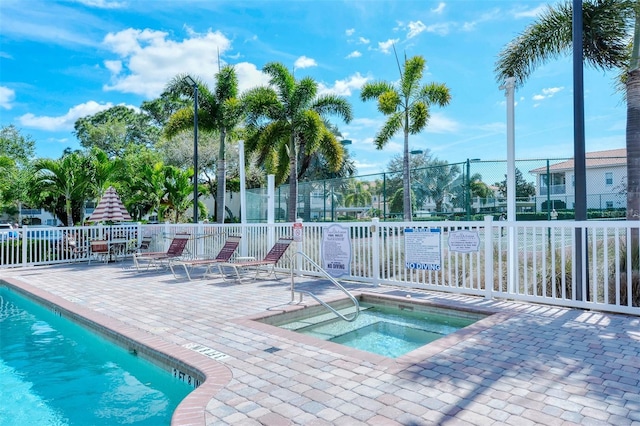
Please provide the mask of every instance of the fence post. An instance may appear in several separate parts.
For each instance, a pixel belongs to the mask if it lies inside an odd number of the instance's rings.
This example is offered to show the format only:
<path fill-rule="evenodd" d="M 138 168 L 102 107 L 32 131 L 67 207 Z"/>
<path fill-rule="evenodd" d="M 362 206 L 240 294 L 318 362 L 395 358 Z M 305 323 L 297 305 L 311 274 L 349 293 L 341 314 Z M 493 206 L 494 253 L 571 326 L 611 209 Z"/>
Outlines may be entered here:
<path fill-rule="evenodd" d="M 372 246 L 371 249 L 372 250 L 373 282 L 375 286 L 380 286 L 380 257 L 379 218 L 373 218 L 370 226 Z"/>
<path fill-rule="evenodd" d="M 485 262 L 484 266 L 485 272 L 485 297 L 492 300 L 492 294 L 494 282 L 494 265 L 493 234 L 493 216 L 488 215 L 484 217 L 485 226 L 484 229 L 485 238 L 484 245 L 484 254 Z"/>
<path fill-rule="evenodd" d="M 21 246 L 22 256 L 22 267 L 26 267 L 28 263 L 27 254 L 28 239 L 27 238 L 27 232 L 23 226 L 22 232 L 21 230 L 17 230 L 16 232 L 18 232 L 20 237 L 22 237 L 20 239 L 22 242 Z M 40 260 L 42 259 L 37 259 Z"/>

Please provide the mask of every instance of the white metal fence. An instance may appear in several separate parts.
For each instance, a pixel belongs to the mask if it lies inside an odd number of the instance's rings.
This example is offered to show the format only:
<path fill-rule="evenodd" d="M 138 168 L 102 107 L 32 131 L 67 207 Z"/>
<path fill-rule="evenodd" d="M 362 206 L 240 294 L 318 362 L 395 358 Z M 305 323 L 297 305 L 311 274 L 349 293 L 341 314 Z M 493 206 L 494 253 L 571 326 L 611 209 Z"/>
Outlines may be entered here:
<path fill-rule="evenodd" d="M 339 223 L 350 235 L 351 257 L 348 273 L 340 279 L 378 285 L 389 285 L 449 292 L 640 315 L 640 275 L 638 226 L 627 221 L 599 221 L 577 222 L 569 221 L 519 222 L 494 221 L 488 216 L 484 222 L 361 222 Z M 133 252 L 144 235 L 153 237 L 150 251 L 165 251 L 175 233 L 185 232 L 192 235 L 185 252 L 189 257 L 212 257 L 216 255 L 229 235 L 242 235 L 241 245 L 235 256 L 252 256 L 261 260 L 280 236 L 293 235 L 291 223 L 273 224 L 198 224 L 129 225 L 63 228 L 25 228 L 16 233 L 0 234 L 0 268 L 88 261 L 90 257 L 89 240 L 99 238 L 127 239 L 126 251 Z M 406 267 L 405 231 L 407 229 L 437 229 L 441 244 L 439 270 L 411 269 Z M 335 223 L 304 223 L 303 242 L 289 250 L 301 250 L 317 263 L 322 264 L 322 236 L 325 229 Z M 478 240 L 479 244 L 471 250 L 462 251 L 450 246 L 452 232 L 463 230 Z M 322 276 L 302 259 L 294 266 L 299 273 Z M 284 258 L 279 266 L 284 269 L 290 268 L 290 258 Z"/>

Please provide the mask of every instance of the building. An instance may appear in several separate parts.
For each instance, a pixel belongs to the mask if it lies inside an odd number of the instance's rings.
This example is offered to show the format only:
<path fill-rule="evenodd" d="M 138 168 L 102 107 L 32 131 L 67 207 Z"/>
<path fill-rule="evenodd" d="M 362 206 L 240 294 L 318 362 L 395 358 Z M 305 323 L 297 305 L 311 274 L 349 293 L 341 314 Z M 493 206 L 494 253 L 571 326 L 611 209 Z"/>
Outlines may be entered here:
<path fill-rule="evenodd" d="M 626 208 L 626 148 L 609 150 L 586 153 L 587 209 L 594 209 L 605 210 Z M 536 210 L 543 211 L 547 209 L 547 200 L 551 208 L 560 209 L 575 209 L 575 163 L 574 158 L 529 171 L 536 176 Z"/>

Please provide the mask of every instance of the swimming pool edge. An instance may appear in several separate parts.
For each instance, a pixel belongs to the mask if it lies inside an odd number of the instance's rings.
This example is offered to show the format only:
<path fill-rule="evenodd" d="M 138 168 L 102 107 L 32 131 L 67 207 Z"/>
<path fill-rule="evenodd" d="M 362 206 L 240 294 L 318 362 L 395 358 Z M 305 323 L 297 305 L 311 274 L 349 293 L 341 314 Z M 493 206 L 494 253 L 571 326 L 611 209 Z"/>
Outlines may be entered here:
<path fill-rule="evenodd" d="M 117 319 L 74 303 L 66 299 L 13 278 L 4 277 L 0 279 L 0 284 L 25 295 L 66 317 L 81 324 L 109 340 L 129 350 L 135 350 L 137 354 L 171 373 L 173 369 L 189 374 L 201 383 L 179 403 L 172 416 L 171 425 L 206 425 L 206 407 L 215 394 L 228 385 L 232 378 L 232 372 L 228 367 L 202 354 L 165 340 L 158 336 Z"/>

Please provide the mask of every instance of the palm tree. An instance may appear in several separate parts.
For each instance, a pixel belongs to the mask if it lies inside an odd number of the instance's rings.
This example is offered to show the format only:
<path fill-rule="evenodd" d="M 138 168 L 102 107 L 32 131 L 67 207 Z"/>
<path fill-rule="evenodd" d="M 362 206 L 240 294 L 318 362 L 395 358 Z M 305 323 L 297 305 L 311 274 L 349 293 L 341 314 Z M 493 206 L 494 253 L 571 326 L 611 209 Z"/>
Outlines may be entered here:
<path fill-rule="evenodd" d="M 123 166 L 122 161 L 118 158 L 110 159 L 106 152 L 94 146 L 89 152 L 89 155 L 91 179 L 88 183 L 98 200 L 104 195 L 104 193 L 115 179 L 115 175 Z"/>
<path fill-rule="evenodd" d="M 195 201 L 190 197 L 193 189 L 190 179 L 193 175 L 193 168 L 183 171 L 173 166 L 166 166 L 163 168 L 164 178 L 164 183 L 165 189 L 163 198 L 160 202 L 159 217 L 164 216 L 173 215 L 174 223 L 178 223 L 181 217 L 184 213 Z M 206 206 L 198 200 L 198 207 L 199 211 L 204 213 L 206 218 Z"/>
<path fill-rule="evenodd" d="M 289 195 L 288 216 L 290 221 L 294 221 L 297 217 L 298 180 L 305 171 L 298 167 L 300 156 L 311 156 L 315 151 L 320 151 L 326 160 L 330 171 L 338 171 L 343 163 L 343 148 L 324 120 L 326 115 L 337 115 L 347 123 L 352 119 L 351 107 L 346 99 L 333 95 L 317 96 L 317 83 L 309 76 L 297 81 L 292 73 L 282 63 L 269 63 L 262 69 L 270 78 L 270 86 L 253 89 L 247 92 L 243 100 L 247 114 L 247 152 L 258 152 L 258 163 L 264 165 L 268 172 L 276 173 L 276 182 L 280 183 L 289 177 Z"/>
<path fill-rule="evenodd" d="M 438 83 L 431 83 L 420 86 L 426 62 L 422 56 L 415 56 L 404 61 L 404 71 L 400 69 L 400 80 L 397 85 L 382 81 L 367 83 L 362 87 L 361 98 L 364 102 L 371 99 L 376 99 L 378 103 L 378 109 L 385 115 L 389 117 L 383 127 L 377 134 L 374 141 L 377 149 L 382 149 L 391 139 L 395 134 L 402 130 L 404 137 L 403 162 L 403 209 L 405 221 L 412 221 L 410 180 L 409 153 L 409 134 L 416 134 L 422 131 L 426 126 L 430 117 L 429 110 L 432 105 L 445 106 L 449 104 L 451 97 L 449 89 L 446 85 Z"/>
<path fill-rule="evenodd" d="M 640 3 L 636 0 L 585 0 L 583 4 L 583 56 L 588 65 L 601 70 L 618 69 L 622 71 L 622 79 L 626 90 L 627 112 L 626 144 L 627 148 L 627 219 L 634 220 L 640 219 L 640 74 L 638 52 L 640 48 Z M 550 7 L 500 52 L 496 67 L 497 79 L 502 82 L 509 77 L 515 77 L 516 85 L 522 85 L 537 67 L 571 50 L 572 46 L 572 17 L 573 9 L 571 0 L 558 5 Z M 628 43 L 632 40 L 631 50 Z"/>
<path fill-rule="evenodd" d="M 213 92 L 201 81 L 197 79 L 199 108 L 198 115 L 198 127 L 205 131 L 218 131 L 220 139 L 217 169 L 216 216 L 217 223 L 224 223 L 226 187 L 226 139 L 242 119 L 242 110 L 238 97 L 238 81 L 234 66 L 226 65 L 216 75 L 216 84 Z M 173 137 L 179 132 L 193 127 L 194 117 L 194 110 L 191 104 L 174 113 L 170 118 L 165 128 L 165 134 L 169 137 Z M 166 92 L 178 96 L 182 96 L 193 100 L 194 93 L 193 88 L 185 80 L 185 75 L 174 77 L 167 87 Z M 198 175 L 193 177 L 198 180 Z"/>
<path fill-rule="evenodd" d="M 351 206 L 360 207 L 368 207 L 371 205 L 372 195 L 366 183 L 353 179 L 349 181 L 347 189 L 347 193 L 344 200 L 346 208 Z"/>
<path fill-rule="evenodd" d="M 85 201 L 90 180 L 88 161 L 84 156 L 77 152 L 71 152 L 57 160 L 49 159 L 39 159 L 34 162 L 34 176 L 31 190 L 32 198 L 37 199 L 48 205 L 52 212 L 58 216 L 68 227 L 81 220 L 82 207 Z M 62 212 L 58 211 L 60 206 L 59 199 L 63 204 Z M 79 212 L 74 217 L 74 212 Z"/>
<path fill-rule="evenodd" d="M 420 187 L 424 190 L 429 198 L 435 203 L 436 212 L 443 212 L 444 201 L 453 193 L 453 187 L 461 171 L 458 165 L 449 165 L 446 160 L 436 160 L 431 161 L 430 167 L 425 170 L 425 180 Z"/>

